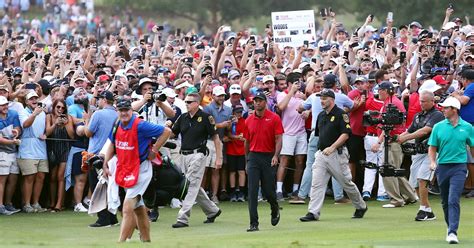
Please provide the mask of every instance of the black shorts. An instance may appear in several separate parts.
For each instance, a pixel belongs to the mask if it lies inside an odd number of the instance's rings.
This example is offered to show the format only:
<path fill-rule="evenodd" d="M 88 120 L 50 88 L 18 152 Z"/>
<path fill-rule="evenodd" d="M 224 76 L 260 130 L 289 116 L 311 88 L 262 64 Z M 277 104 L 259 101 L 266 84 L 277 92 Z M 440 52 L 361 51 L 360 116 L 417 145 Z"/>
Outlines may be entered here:
<path fill-rule="evenodd" d="M 350 157 L 349 162 L 354 163 L 359 163 L 360 160 L 365 160 L 365 158 L 364 137 L 363 136 L 351 135 L 348 141 L 347 140 L 347 145 Z"/>
<path fill-rule="evenodd" d="M 78 152 L 73 155 L 72 164 L 72 168 L 71 175 L 74 176 L 79 175 L 85 173 L 81 171 L 82 159 L 82 153 L 80 152 Z"/>
<path fill-rule="evenodd" d="M 244 171 L 246 166 L 245 155 L 240 155 L 242 156 L 236 155 L 227 155 L 227 162 L 228 170 L 231 172 L 240 171 Z"/>

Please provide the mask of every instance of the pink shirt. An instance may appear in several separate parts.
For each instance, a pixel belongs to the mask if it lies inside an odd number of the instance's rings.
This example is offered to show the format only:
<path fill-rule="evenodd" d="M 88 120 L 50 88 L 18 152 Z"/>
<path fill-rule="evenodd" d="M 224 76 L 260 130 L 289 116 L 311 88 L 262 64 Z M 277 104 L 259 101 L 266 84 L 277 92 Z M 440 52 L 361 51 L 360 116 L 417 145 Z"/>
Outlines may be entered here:
<path fill-rule="evenodd" d="M 298 107 L 304 102 L 302 99 L 292 96 L 285 110 L 282 111 L 281 118 L 285 134 L 294 136 L 305 133 L 305 121 L 302 117 L 297 111 Z M 281 103 L 287 94 L 286 92 L 281 92 L 277 97 L 277 103 Z"/>

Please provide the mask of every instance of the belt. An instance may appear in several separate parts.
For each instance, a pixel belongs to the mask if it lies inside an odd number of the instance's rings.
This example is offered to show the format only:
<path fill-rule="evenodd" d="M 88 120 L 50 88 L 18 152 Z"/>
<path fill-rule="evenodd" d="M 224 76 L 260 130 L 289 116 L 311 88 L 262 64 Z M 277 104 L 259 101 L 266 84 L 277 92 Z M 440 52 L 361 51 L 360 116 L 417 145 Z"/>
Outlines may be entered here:
<path fill-rule="evenodd" d="M 378 137 L 378 135 L 374 133 L 367 133 L 366 135 L 374 137 Z"/>
<path fill-rule="evenodd" d="M 198 149 L 190 150 L 180 150 L 180 152 L 179 153 L 183 155 L 187 155 L 201 153 L 205 154 L 204 152 L 199 149 L 201 148 L 196 148 Z"/>

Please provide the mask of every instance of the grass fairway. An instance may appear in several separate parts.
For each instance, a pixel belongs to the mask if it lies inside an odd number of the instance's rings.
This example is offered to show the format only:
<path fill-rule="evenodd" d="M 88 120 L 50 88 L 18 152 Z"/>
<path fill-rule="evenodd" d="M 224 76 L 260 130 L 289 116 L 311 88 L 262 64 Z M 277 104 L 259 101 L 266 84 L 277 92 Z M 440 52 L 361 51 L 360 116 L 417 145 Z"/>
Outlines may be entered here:
<path fill-rule="evenodd" d="M 259 203 L 260 225 L 260 232 L 249 233 L 245 231 L 248 226 L 248 216 L 247 203 L 220 203 L 223 213 L 214 224 L 202 224 L 205 217 L 199 207 L 194 207 L 189 228 L 172 229 L 171 224 L 175 223 L 177 210 L 168 208 L 160 209 L 160 219 L 151 225 L 152 244 L 140 244 L 136 232 L 131 242 L 120 245 L 116 243 L 119 232 L 119 227 L 96 229 L 87 228 L 87 225 L 95 221 L 95 217 L 66 211 L 58 213 L 25 214 L 21 213 L 11 216 L 0 216 L 0 247 L 150 247 L 431 247 L 446 247 L 445 237 L 446 230 L 439 197 L 431 197 L 438 220 L 427 222 L 415 222 L 414 218 L 418 209 L 418 205 L 411 205 L 395 209 L 381 209 L 381 202 L 369 201 L 369 210 L 364 219 L 351 220 L 354 209 L 351 205 L 334 205 L 332 200 L 327 200 L 322 210 L 322 218 L 319 222 L 302 223 L 297 219 L 306 213 L 308 205 L 292 205 L 282 203 L 281 220 L 277 227 L 270 226 L 270 212 L 268 203 Z M 461 222 L 458 236 L 461 243 L 456 247 L 474 247 L 474 200 L 463 198 L 461 204 Z"/>

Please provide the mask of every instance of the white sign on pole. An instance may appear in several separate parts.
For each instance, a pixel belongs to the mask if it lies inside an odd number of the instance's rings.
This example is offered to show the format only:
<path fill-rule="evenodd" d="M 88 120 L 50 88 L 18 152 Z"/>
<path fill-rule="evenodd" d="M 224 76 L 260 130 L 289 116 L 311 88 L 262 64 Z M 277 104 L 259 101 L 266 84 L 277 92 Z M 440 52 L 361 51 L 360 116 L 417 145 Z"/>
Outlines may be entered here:
<path fill-rule="evenodd" d="M 272 25 L 274 41 L 277 44 L 281 47 L 289 46 L 294 47 L 299 47 L 303 45 L 304 41 L 308 41 L 310 43 L 316 41 L 315 27 L 314 14 L 314 10 L 304 10 L 302 11 L 272 12 Z"/>

